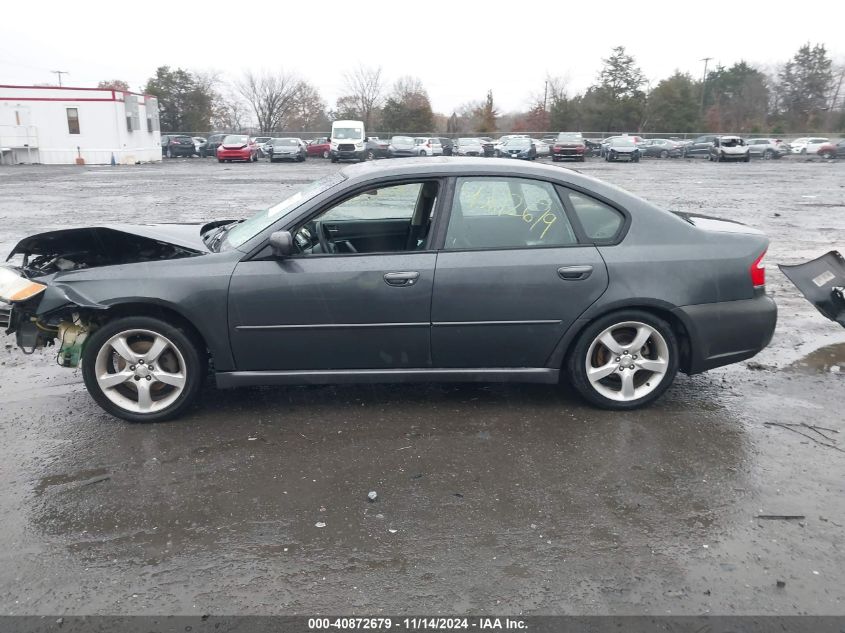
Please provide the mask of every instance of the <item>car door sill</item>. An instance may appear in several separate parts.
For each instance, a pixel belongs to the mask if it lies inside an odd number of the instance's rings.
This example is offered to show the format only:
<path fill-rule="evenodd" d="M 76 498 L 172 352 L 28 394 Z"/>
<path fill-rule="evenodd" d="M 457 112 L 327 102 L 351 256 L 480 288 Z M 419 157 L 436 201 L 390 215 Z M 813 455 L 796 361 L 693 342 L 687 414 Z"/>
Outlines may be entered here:
<path fill-rule="evenodd" d="M 361 369 L 339 370 L 305 370 L 217 372 L 216 383 L 219 388 L 229 388 L 258 385 L 369 383 L 422 382 L 499 382 L 557 383 L 559 378 L 559 370 L 546 368 L 488 368 L 430 369 L 391 369 L 367 370 Z"/>

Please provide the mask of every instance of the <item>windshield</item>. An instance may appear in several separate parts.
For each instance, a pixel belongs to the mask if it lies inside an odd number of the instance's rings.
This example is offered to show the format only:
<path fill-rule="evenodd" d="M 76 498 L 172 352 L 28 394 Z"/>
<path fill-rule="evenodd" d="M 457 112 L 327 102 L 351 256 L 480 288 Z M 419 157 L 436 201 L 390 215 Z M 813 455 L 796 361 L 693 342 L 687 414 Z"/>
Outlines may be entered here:
<path fill-rule="evenodd" d="M 336 139 L 355 139 L 355 140 L 363 138 L 363 131 L 361 127 L 339 127 L 333 129 L 332 137 Z"/>
<path fill-rule="evenodd" d="M 558 134 L 557 139 L 559 141 L 582 141 L 582 133 L 576 133 L 562 132 Z"/>
<path fill-rule="evenodd" d="M 511 138 L 506 143 L 509 148 L 520 148 L 529 147 L 531 143 L 529 139 L 521 138 Z"/>
<path fill-rule="evenodd" d="M 635 144 L 633 140 L 629 138 L 618 138 L 611 141 L 611 145 L 616 146 L 632 146 Z"/>
<path fill-rule="evenodd" d="M 246 144 L 248 137 L 245 135 L 227 135 L 223 140 L 223 144 L 229 145 L 240 144 Z"/>
<path fill-rule="evenodd" d="M 392 137 L 391 142 L 393 145 L 400 144 L 405 145 L 414 143 L 414 140 L 410 137 L 400 136 Z"/>
<path fill-rule="evenodd" d="M 342 182 L 346 178 L 339 171 L 313 182 L 270 208 L 260 212 L 233 227 L 226 236 L 225 248 L 236 248 L 260 233 L 304 203 Z"/>
<path fill-rule="evenodd" d="M 270 144 L 276 146 L 296 146 L 299 144 L 297 139 L 291 138 L 274 138 L 270 140 Z"/>
<path fill-rule="evenodd" d="M 458 144 L 461 145 L 470 145 L 479 144 L 479 140 L 472 138 L 459 138 L 458 140 Z"/>

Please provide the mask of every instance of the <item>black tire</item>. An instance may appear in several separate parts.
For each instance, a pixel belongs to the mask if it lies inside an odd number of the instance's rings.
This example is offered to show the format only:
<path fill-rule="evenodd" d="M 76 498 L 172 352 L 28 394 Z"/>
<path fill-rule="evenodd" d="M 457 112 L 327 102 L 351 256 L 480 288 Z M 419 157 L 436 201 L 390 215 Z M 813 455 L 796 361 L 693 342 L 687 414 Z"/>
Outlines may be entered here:
<path fill-rule="evenodd" d="M 99 406 L 112 415 L 131 422 L 157 422 L 175 418 L 183 413 L 193 402 L 198 394 L 208 370 L 208 364 L 203 346 L 193 333 L 179 328 L 165 321 L 153 317 L 139 316 L 119 318 L 109 322 L 95 331 L 87 341 L 82 358 L 82 371 L 84 382 L 89 393 Z M 141 413 L 122 408 L 107 397 L 98 382 L 96 374 L 96 359 L 101 348 L 116 334 L 130 330 L 147 330 L 166 337 L 180 353 L 184 361 L 185 384 L 182 391 L 173 403 L 162 409 L 149 413 Z"/>
<path fill-rule="evenodd" d="M 633 309 L 611 313 L 599 318 L 587 325 L 571 348 L 565 364 L 565 368 L 571 384 L 585 400 L 598 407 L 611 410 L 629 410 L 646 406 L 661 396 L 671 385 L 678 371 L 679 347 L 674 331 L 666 321 L 648 312 Z M 645 324 L 656 330 L 665 341 L 668 351 L 667 368 L 658 385 L 645 395 L 634 400 L 622 401 L 612 399 L 602 394 L 594 388 L 587 376 L 587 355 L 593 342 L 602 332 L 616 324 L 621 324 L 626 322 L 637 322 Z"/>
<path fill-rule="evenodd" d="M 171 149 L 168 147 L 166 150 L 166 158 L 171 159 L 173 158 L 173 155 Z"/>
<path fill-rule="evenodd" d="M 217 161 L 218 159 L 218 163 L 223 163 L 224 161 L 224 159 L 222 159 L 218 158 Z"/>
<path fill-rule="evenodd" d="M 322 152 L 322 158 L 324 159 L 328 159 L 330 156 L 330 152 L 327 150 L 326 150 Z"/>
<path fill-rule="evenodd" d="M 368 150 L 366 156 L 366 160 L 375 160 L 376 157 L 374 151 L 372 150 Z"/>
<path fill-rule="evenodd" d="M 585 156 L 581 155 L 583 156 L 578 157 L 577 160 L 579 162 L 585 162 Z"/>
<path fill-rule="evenodd" d="M 337 163 L 338 161 L 338 159 L 336 157 L 332 156 L 331 158 L 331 162 L 333 163 Z"/>
<path fill-rule="evenodd" d="M 743 161 L 747 163 L 750 162 L 750 154 L 746 154 L 746 155 L 743 160 Z"/>
<path fill-rule="evenodd" d="M 774 157 L 774 153 L 772 150 L 768 149 L 763 153 L 763 156 L 762 156 L 765 160 L 769 160 L 773 158 Z"/>
<path fill-rule="evenodd" d="M 666 150 L 662 150 L 660 154 L 660 158 L 665 159 L 669 158 L 669 152 Z"/>

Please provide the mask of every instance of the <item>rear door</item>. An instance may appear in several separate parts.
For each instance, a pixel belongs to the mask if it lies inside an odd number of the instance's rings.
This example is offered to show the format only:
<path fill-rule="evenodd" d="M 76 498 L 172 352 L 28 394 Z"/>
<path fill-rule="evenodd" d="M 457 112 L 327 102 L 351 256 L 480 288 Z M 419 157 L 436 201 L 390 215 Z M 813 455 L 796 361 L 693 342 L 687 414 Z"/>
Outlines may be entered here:
<path fill-rule="evenodd" d="M 566 329 L 606 290 L 608 279 L 605 265 L 595 245 L 580 244 L 554 184 L 538 180 L 500 177 L 466 177 L 457 179 L 444 245 L 438 256 L 432 303 L 432 365 L 441 368 L 482 368 L 544 367 Z"/>

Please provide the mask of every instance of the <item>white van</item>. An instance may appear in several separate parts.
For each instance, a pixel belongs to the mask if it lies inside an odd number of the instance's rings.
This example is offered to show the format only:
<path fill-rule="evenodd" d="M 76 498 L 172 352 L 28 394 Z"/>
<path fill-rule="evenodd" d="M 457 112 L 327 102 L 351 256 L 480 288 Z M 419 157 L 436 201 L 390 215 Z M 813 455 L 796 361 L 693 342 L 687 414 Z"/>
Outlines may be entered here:
<path fill-rule="evenodd" d="M 363 121 L 347 120 L 339 120 L 332 123 L 330 142 L 330 158 L 333 163 L 343 160 L 349 160 L 356 159 L 363 162 L 367 158 L 365 129 Z"/>

